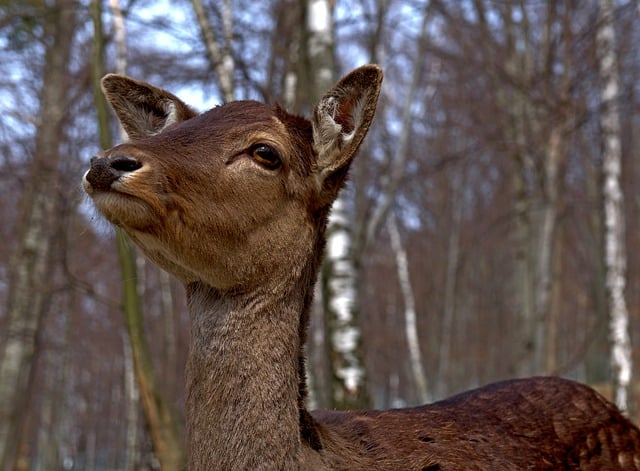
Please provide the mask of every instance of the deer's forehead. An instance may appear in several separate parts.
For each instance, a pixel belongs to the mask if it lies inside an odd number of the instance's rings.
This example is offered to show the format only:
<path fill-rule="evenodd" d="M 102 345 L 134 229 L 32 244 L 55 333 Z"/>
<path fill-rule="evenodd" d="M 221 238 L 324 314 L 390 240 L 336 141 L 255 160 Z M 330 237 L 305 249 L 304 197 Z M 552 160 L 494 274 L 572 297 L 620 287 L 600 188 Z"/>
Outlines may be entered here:
<path fill-rule="evenodd" d="M 296 153 L 292 146 L 296 145 L 297 140 L 290 138 L 291 131 L 277 114 L 277 110 L 258 102 L 240 101 L 219 106 L 190 119 L 171 126 L 158 135 L 153 137 L 158 144 L 173 146 L 179 145 L 184 149 L 192 149 L 199 153 L 203 147 L 223 153 L 240 151 L 247 147 L 263 141 L 276 145 L 284 154 Z"/>
<path fill-rule="evenodd" d="M 191 142 L 195 143 L 198 150 L 204 145 L 208 148 L 218 148 L 223 151 L 234 152 L 258 143 L 264 143 L 274 145 L 292 165 L 305 174 L 310 173 L 313 166 L 314 151 L 310 142 L 312 138 L 312 126 L 308 120 L 288 113 L 278 106 L 273 107 L 259 102 L 249 101 L 237 101 L 216 107 L 202 114 L 174 126 L 155 137 L 164 143 L 168 141 L 175 145 L 178 141 L 181 145 Z"/>
<path fill-rule="evenodd" d="M 278 118 L 274 109 L 262 103 L 250 101 L 237 101 L 216 107 L 184 123 L 189 128 L 219 135 L 242 135 L 248 132 L 273 132 L 279 134 L 285 133 L 286 129 L 283 124 Z"/>

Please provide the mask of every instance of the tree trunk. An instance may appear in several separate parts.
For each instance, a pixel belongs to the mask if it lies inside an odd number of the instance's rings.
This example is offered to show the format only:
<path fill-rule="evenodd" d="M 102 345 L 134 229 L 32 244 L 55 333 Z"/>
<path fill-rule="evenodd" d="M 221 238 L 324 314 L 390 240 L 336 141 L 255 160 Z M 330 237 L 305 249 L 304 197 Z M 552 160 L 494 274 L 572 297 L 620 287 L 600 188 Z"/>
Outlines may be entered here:
<path fill-rule="evenodd" d="M 157 271 L 159 282 L 161 309 L 163 324 L 164 350 L 163 361 L 165 376 L 164 380 L 166 384 L 174 384 L 178 383 L 177 349 L 176 326 L 174 315 L 173 295 L 171 289 L 171 279 L 168 273 L 156 267 L 153 268 Z"/>
<path fill-rule="evenodd" d="M 517 340 L 514 344 L 515 360 L 513 373 L 519 376 L 529 376 L 532 372 L 529 358 L 534 348 L 532 335 L 533 329 L 533 285 L 532 252 L 530 248 L 532 243 L 531 204 L 529 193 L 526 187 L 526 174 L 528 170 L 525 157 L 517 156 L 518 170 L 514 176 L 514 195 L 515 249 L 516 253 L 515 262 L 516 275 L 515 277 L 516 291 L 519 296 L 518 320 L 519 322 Z"/>
<path fill-rule="evenodd" d="M 554 281 L 551 290 L 548 314 L 545 330 L 545 350 L 544 375 L 557 375 L 559 366 L 558 357 L 558 348 L 560 336 L 559 325 L 562 314 L 563 286 L 564 250 L 563 227 L 559 225 L 555 236 L 553 253 L 554 257 L 552 263 L 553 277 Z"/>
<path fill-rule="evenodd" d="M 54 351 L 43 356 L 44 386 L 41 391 L 42 395 L 37 429 L 36 466 L 34 471 L 55 469 L 58 463 L 57 444 L 58 439 L 55 421 L 57 417 L 56 411 L 61 406 L 54 401 L 59 398 L 56 390 L 65 386 L 59 379 L 64 379 L 65 374 L 64 363 L 68 356 L 66 352 L 67 348 L 66 344 L 68 327 L 66 326 L 68 313 L 64 312 L 59 316 L 65 330 L 63 350 L 61 354 Z"/>
<path fill-rule="evenodd" d="M 389 212 L 387 216 L 387 223 L 386 227 L 390 237 L 392 249 L 395 255 L 398 278 L 404 302 L 405 334 L 408 347 L 411 369 L 414 381 L 418 403 L 430 403 L 432 399 L 428 389 L 428 384 L 421 353 L 419 336 L 417 324 L 417 319 L 415 301 L 411 284 L 407 256 L 401 238 L 393 212 Z"/>
<path fill-rule="evenodd" d="M 9 470 L 14 468 L 18 454 L 18 440 L 22 435 L 27 413 L 27 405 L 37 347 L 37 338 L 44 312 L 47 308 L 48 289 L 51 269 L 51 235 L 54 231 L 59 176 L 60 148 L 68 103 L 69 77 L 68 66 L 70 61 L 73 33 L 75 25 L 75 7 L 71 2 L 59 1 L 49 8 L 44 20 L 44 30 L 46 49 L 39 118 L 36 134 L 35 150 L 21 205 L 22 220 L 18 229 L 18 244 L 10 261 L 7 306 L 8 325 L 3 349 L 0 353 L 0 469 Z"/>
<path fill-rule="evenodd" d="M 444 289 L 444 298 L 439 351 L 439 368 L 437 392 L 439 398 L 444 397 L 448 392 L 447 384 L 449 383 L 452 363 L 451 358 L 451 346 L 454 337 L 453 333 L 454 319 L 457 297 L 457 286 L 460 257 L 460 237 L 463 208 L 463 191 L 465 187 L 464 168 L 454 168 L 450 171 L 454 173 L 450 178 L 451 206 L 451 224 L 449 234 Z"/>
<path fill-rule="evenodd" d="M 590 249 L 589 256 L 591 263 L 591 271 L 593 275 L 591 283 L 591 295 L 595 320 L 590 330 L 585 361 L 585 381 L 589 384 L 605 383 L 611 380 L 610 342 L 608 325 L 609 317 L 607 304 L 606 281 L 606 272 L 604 250 L 604 213 L 602 204 L 589 211 L 589 229 L 594 238 L 593 243 L 589 244 Z M 586 181 L 587 189 L 587 200 L 603 202 L 602 169 L 599 159 L 593 159 L 594 163 L 587 167 Z"/>
<path fill-rule="evenodd" d="M 553 347 L 546 344 L 551 340 L 548 334 L 554 334 L 552 311 L 552 299 L 554 295 L 561 296 L 557 291 L 560 287 L 555 275 L 561 269 L 558 255 L 555 251 L 559 246 L 558 238 L 559 234 L 558 222 L 564 189 L 564 176 L 568 151 L 568 141 L 571 129 L 570 122 L 571 110 L 567 109 L 567 103 L 571 103 L 571 75 L 572 71 L 571 42 L 570 8 L 566 8 L 561 19 L 562 32 L 565 43 L 562 72 L 559 77 L 557 94 L 549 94 L 548 101 L 553 102 L 555 96 L 559 95 L 558 103 L 548 114 L 556 120 L 549 132 L 541 175 L 542 188 L 540 218 L 538 225 L 535 278 L 535 326 L 534 336 L 536 347 L 533 360 L 535 374 L 539 374 L 546 370 L 553 358 L 549 354 Z M 547 5 L 548 10 L 542 47 L 547 63 L 553 63 L 556 47 L 552 32 L 557 19 L 556 5 Z M 543 128 L 535 117 L 531 119 L 537 128 Z M 547 82 L 552 82 L 553 77 L 546 77 Z"/>
<path fill-rule="evenodd" d="M 144 412 L 155 453 L 163 469 L 181 469 L 185 462 L 185 448 L 183 437 L 179 432 L 179 422 L 176 414 L 163 397 L 157 382 L 146 337 L 143 326 L 142 311 L 138 287 L 136 268 L 136 255 L 123 230 L 116 229 L 117 246 L 123 282 L 123 304 L 125 323 L 129 338 L 135 372 L 137 379 Z M 104 40 L 102 30 L 100 0 L 95 0 L 91 3 L 94 26 L 94 50 L 93 73 L 94 96 L 99 126 L 101 147 L 108 149 L 112 144 L 107 105 L 100 89 L 99 81 L 103 74 Z"/>
<path fill-rule="evenodd" d="M 561 108 L 549 109 L 510 86 L 502 103 L 509 128 L 507 132 L 514 146 L 513 153 L 516 163 L 515 192 L 516 276 L 519 299 L 519 335 L 515 344 L 515 374 L 522 376 L 542 373 L 545 369 L 547 332 L 554 281 L 554 250 L 556 246 L 558 210 L 560 204 L 564 164 L 567 152 L 567 110 Z M 518 22 L 514 21 L 514 4 L 509 3 L 501 12 L 507 38 L 506 42 L 508 50 L 507 70 L 515 83 L 529 83 L 536 72 L 534 66 L 539 55 L 544 63 L 552 64 L 556 59 L 556 44 L 552 33 L 558 25 L 557 6 L 553 3 L 548 3 L 539 53 L 534 48 L 529 30 L 530 26 L 527 10 L 522 8 L 517 11 L 523 16 Z M 554 92 L 555 78 L 550 71 L 544 75 L 548 102 L 568 102 L 571 66 L 567 51 L 563 64 L 563 74 L 560 78 L 559 100 Z M 537 162 L 531 149 L 532 135 L 536 136 L 548 143 L 541 161 Z M 547 117 L 556 118 L 557 120 L 548 131 L 544 122 Z M 566 40 L 569 26 L 566 22 L 561 25 Z"/>
<path fill-rule="evenodd" d="M 138 429 L 139 403 L 140 400 L 138 387 L 136 383 L 134 362 L 129 337 L 123 334 L 123 355 L 124 365 L 125 405 L 126 427 L 125 452 L 125 471 L 135 471 L 139 460 Z"/>
<path fill-rule="evenodd" d="M 125 439 L 125 456 L 124 471 L 133 471 L 137 468 L 140 457 L 138 439 L 138 425 L 140 401 L 140 396 L 135 374 L 135 368 L 129 335 L 123 334 L 122 339 L 123 343 L 124 383 L 126 430 Z M 109 0 L 109 5 L 112 17 L 114 33 L 114 39 L 116 50 L 116 73 L 125 74 L 127 66 L 126 53 L 126 31 L 124 17 L 118 0 Z M 120 140 L 126 140 L 126 134 L 120 126 Z M 97 58 L 101 61 L 102 57 Z"/>
<path fill-rule="evenodd" d="M 365 251 L 367 246 L 374 241 L 376 233 L 381 223 L 385 221 L 395 199 L 397 189 L 404 174 L 409 152 L 409 147 L 411 143 L 411 131 L 416 117 L 413 112 L 416 102 L 421 101 L 427 104 L 435 94 L 436 90 L 435 86 L 430 85 L 422 96 L 418 95 L 422 83 L 428 43 L 428 26 L 430 25 L 431 13 L 430 2 L 423 15 L 416 54 L 413 60 L 413 68 L 410 82 L 405 101 L 403 105 L 399 136 L 396 145 L 394 146 L 395 152 L 388 176 L 383 182 L 383 189 L 379 204 L 374 208 L 363 232 L 363 240 L 359 241 L 358 256 Z M 437 83 L 437 78 L 440 73 L 441 65 L 439 61 L 432 61 L 430 71 L 433 83 Z"/>
<path fill-rule="evenodd" d="M 144 331 L 140 301 L 137 291 L 135 259 L 133 247 L 125 234 L 119 228 L 116 233 L 120 263 L 123 280 L 132 280 L 124 283 L 124 300 L 125 322 L 132 349 L 133 362 L 143 408 L 154 450 L 161 465 L 162 469 L 179 469 L 184 466 L 185 458 L 183 438 L 178 429 L 178 420 L 174 410 L 168 405 L 161 392 L 156 378 L 148 345 Z"/>
<path fill-rule="evenodd" d="M 629 316 L 625 300 L 626 266 L 625 228 L 623 206 L 623 195 L 620 182 L 621 164 L 620 120 L 618 103 L 620 82 L 615 47 L 614 9 L 613 0 L 599 0 L 599 26 L 596 37 L 600 78 L 602 88 L 600 121 L 603 147 L 602 151 L 603 179 L 604 238 L 605 248 L 606 286 L 610 323 L 610 332 L 612 347 L 611 357 L 612 365 L 615 400 L 617 406 L 624 411 L 628 410 L 628 392 L 632 370 L 631 349 L 629 331 Z"/>
<path fill-rule="evenodd" d="M 333 205 L 327 232 L 327 250 L 320 279 L 322 290 L 322 306 L 327 333 L 325 337 L 329 359 L 331 399 L 328 408 L 361 408 L 369 405 L 364 362 L 361 345 L 361 330 L 359 320 L 358 272 L 353 256 L 353 238 L 349 212 L 348 193 L 343 191 Z M 309 109 L 335 82 L 335 69 L 333 27 L 333 3 L 328 0 L 308 0 L 303 9 L 305 30 L 305 48 L 302 55 L 298 93 L 300 103 L 306 103 Z"/>
<path fill-rule="evenodd" d="M 223 102 L 229 102 L 234 100 L 235 93 L 234 88 L 234 68 L 235 70 L 234 58 L 231 49 L 232 33 L 232 13 L 230 0 L 223 0 L 222 6 L 223 43 L 221 47 L 214 30 L 208 18 L 201 0 L 192 0 L 193 7 L 201 32 L 202 37 L 211 63 L 215 71 L 222 96 Z"/>
<path fill-rule="evenodd" d="M 347 409 L 368 407 L 369 398 L 366 386 L 366 375 L 362 353 L 361 336 L 358 311 L 357 272 L 353 262 L 352 239 L 350 220 L 345 204 L 345 193 L 334 202 L 327 234 L 327 249 L 321 277 L 323 285 L 322 294 L 323 307 L 325 315 L 325 325 L 328 331 L 327 337 L 332 377 L 331 386 L 331 408 Z"/>
<path fill-rule="evenodd" d="M 534 335 L 534 275 L 533 224 L 532 217 L 533 195 L 529 183 L 534 177 L 535 170 L 527 139 L 527 127 L 526 118 L 529 113 L 526 97 L 513 88 L 510 81 L 504 79 L 504 71 L 513 81 L 526 83 L 530 71 L 529 44 L 523 40 L 519 51 L 516 47 L 516 25 L 514 21 L 513 2 L 503 3 L 498 11 L 487 11 L 487 4 L 481 0 L 473 0 L 473 6 L 477 17 L 481 40 L 478 45 L 488 62 L 487 72 L 490 82 L 490 89 L 495 91 L 499 114 L 506 142 L 510 143 L 507 153 L 513 162 L 514 168 L 512 179 L 513 205 L 513 234 L 514 260 L 512 285 L 515 299 L 514 306 L 515 328 L 513 334 L 512 351 L 509 375 L 528 376 L 533 372 L 531 357 L 536 347 Z M 489 18 L 496 13 L 500 14 L 504 30 L 499 34 L 504 34 L 504 51 L 500 58 L 496 57 L 495 38 L 496 31 L 490 23 Z M 525 24 L 527 20 L 524 15 L 520 23 Z"/>

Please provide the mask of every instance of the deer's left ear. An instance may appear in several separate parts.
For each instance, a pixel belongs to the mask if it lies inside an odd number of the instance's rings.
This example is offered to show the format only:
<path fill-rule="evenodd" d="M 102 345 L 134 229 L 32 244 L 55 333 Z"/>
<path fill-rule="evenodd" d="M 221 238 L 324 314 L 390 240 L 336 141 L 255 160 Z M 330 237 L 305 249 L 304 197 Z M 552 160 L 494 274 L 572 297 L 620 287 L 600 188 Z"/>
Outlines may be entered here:
<path fill-rule="evenodd" d="M 312 120 L 313 128 L 313 142 L 318 155 L 318 171 L 323 199 L 329 203 L 335 198 L 345 179 L 350 164 L 369 128 L 374 116 L 383 75 L 381 69 L 375 65 L 366 65 L 354 70 L 343 78 L 321 98 L 314 109 Z"/>

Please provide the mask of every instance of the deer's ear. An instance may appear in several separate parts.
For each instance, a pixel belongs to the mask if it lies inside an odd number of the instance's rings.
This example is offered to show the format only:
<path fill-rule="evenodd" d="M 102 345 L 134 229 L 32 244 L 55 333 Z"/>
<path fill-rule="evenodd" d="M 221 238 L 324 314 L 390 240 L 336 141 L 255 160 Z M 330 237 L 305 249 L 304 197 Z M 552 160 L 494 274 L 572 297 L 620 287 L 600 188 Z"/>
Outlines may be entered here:
<path fill-rule="evenodd" d="M 383 75 L 381 69 L 374 65 L 367 65 L 354 70 L 343 78 L 321 98 L 314 109 L 312 120 L 314 145 L 318 155 L 318 168 L 322 195 L 332 201 L 336 196 L 344 181 L 350 164 L 369 128 L 374 116 Z"/>
<path fill-rule="evenodd" d="M 158 134 L 169 125 L 177 122 L 184 121 L 198 114 L 173 94 L 140 81 L 125 76 L 114 74 L 109 74 L 102 78 L 101 86 L 107 100 L 117 116 L 130 139 L 134 140 Z"/>

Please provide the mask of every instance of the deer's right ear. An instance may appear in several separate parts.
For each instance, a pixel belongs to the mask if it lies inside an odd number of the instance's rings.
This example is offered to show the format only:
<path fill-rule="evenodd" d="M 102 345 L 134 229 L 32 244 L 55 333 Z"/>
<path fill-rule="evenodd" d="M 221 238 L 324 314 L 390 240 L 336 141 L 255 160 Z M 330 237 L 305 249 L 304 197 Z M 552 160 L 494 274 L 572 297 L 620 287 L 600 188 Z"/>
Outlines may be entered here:
<path fill-rule="evenodd" d="M 173 94 L 148 84 L 122 75 L 109 74 L 102 78 L 101 86 L 107 100 L 117 116 L 130 139 L 135 140 L 151 136 L 159 133 L 171 124 L 189 119 L 197 115 L 197 113 Z"/>

